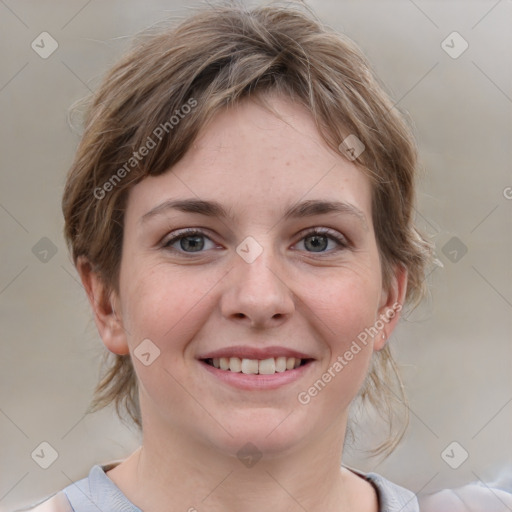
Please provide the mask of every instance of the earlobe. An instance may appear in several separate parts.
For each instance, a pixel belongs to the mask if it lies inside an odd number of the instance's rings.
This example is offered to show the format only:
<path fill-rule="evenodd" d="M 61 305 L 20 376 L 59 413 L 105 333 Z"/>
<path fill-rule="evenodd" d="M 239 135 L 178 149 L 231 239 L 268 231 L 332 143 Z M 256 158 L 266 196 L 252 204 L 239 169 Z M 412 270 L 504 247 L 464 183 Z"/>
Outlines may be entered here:
<path fill-rule="evenodd" d="M 380 335 L 376 337 L 374 344 L 374 350 L 378 351 L 383 349 L 398 323 L 405 299 L 406 295 L 408 275 L 407 269 L 402 264 L 397 264 L 394 269 L 394 275 L 392 276 L 390 285 L 387 290 L 383 289 L 382 300 L 378 311 L 379 316 L 376 323 L 381 331 Z"/>
<path fill-rule="evenodd" d="M 89 261 L 84 257 L 79 257 L 76 266 L 82 282 L 87 294 L 93 312 L 96 325 L 101 338 L 107 349 L 116 354 L 121 355 L 125 355 L 129 354 L 129 349 L 124 328 L 122 322 L 122 318 L 119 312 L 119 307 L 116 303 L 117 298 L 114 292 L 108 289 L 101 278 L 93 269 Z"/>

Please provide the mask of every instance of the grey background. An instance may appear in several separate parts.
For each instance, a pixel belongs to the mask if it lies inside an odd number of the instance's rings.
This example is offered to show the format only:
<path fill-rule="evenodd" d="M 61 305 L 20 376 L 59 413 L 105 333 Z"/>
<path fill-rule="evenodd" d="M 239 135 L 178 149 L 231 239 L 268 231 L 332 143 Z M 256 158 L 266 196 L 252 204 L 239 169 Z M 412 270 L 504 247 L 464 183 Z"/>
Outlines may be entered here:
<path fill-rule="evenodd" d="M 385 462 L 365 457 L 361 451 L 351 450 L 345 462 L 364 470 L 374 470 L 418 493 L 480 480 L 489 483 L 499 478 L 512 484 L 512 359 L 511 355 L 512 309 L 512 190 L 511 155 L 512 71 L 512 3 L 508 1 L 341 1 L 317 0 L 310 3 L 318 16 L 359 43 L 398 103 L 413 118 L 425 174 L 420 184 L 418 223 L 436 237 L 437 254 L 444 266 L 430 274 L 431 297 L 398 328 L 392 339 L 404 375 L 411 408 L 411 424 L 404 442 Z M 138 436 L 119 422 L 112 410 L 84 416 L 96 380 L 102 345 L 62 237 L 61 193 L 79 136 L 70 131 L 66 119 L 69 106 L 97 86 L 102 75 L 126 47 L 130 36 L 167 16 L 183 16 L 189 9 L 182 1 L 0 0 L 0 146 L 1 150 L 0 221 L 2 235 L 0 277 L 1 352 L 0 367 L 0 511 L 30 503 L 85 476 L 92 465 L 124 457 L 138 446 Z M 41 469 L 30 455 L 43 440 L 53 445 L 59 457 L 48 469 Z M 42 31 L 48 31 L 60 46 L 48 59 L 42 59 L 30 46 Z M 440 43 L 455 30 L 470 44 L 467 50 L 455 60 L 444 51 Z M 470 454 L 458 469 L 451 469 L 440 454 L 455 440 Z M 40 253 L 48 244 L 47 237 L 57 253 Z"/>

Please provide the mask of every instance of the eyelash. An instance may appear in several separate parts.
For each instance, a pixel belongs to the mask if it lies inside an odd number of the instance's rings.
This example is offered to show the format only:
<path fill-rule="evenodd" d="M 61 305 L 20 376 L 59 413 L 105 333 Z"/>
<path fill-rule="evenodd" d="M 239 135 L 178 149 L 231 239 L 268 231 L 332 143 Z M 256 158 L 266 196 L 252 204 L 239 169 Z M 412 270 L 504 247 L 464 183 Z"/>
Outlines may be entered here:
<path fill-rule="evenodd" d="M 310 236 L 319 235 L 324 236 L 340 244 L 335 250 L 315 252 L 313 251 L 306 251 L 312 254 L 328 254 L 349 248 L 350 244 L 347 238 L 333 230 L 329 228 L 313 228 L 304 233 L 299 241 L 301 241 Z M 171 245 L 183 238 L 191 236 L 201 235 L 211 240 L 211 238 L 202 230 L 194 228 L 187 228 L 177 232 L 170 238 L 163 243 L 163 248 L 172 251 L 189 256 L 192 256 L 196 253 L 201 253 L 205 251 L 196 251 L 188 252 L 172 248 Z"/>

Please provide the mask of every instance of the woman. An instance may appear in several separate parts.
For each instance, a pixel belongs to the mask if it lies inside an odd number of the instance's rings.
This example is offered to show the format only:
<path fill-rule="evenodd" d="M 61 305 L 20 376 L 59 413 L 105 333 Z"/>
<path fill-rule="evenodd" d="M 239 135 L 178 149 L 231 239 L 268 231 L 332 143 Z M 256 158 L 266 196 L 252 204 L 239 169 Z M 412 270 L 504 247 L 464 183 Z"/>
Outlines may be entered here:
<path fill-rule="evenodd" d="M 68 177 L 63 200 L 66 238 L 91 304 L 99 334 L 114 359 L 98 387 L 93 407 L 100 408 L 112 402 L 142 428 L 142 446 L 123 462 L 94 466 L 87 478 L 69 486 L 39 507 L 84 511 L 93 509 L 154 512 L 162 510 L 330 510 L 360 512 L 419 510 L 415 495 L 376 474 L 365 474 L 341 465 L 350 405 L 360 397 L 384 414 L 393 414 L 393 398 L 402 391 L 387 344 L 405 304 L 415 305 L 424 293 L 424 271 L 432 259 L 432 246 L 417 231 L 413 222 L 416 164 L 415 144 L 409 128 L 370 70 L 369 64 L 353 42 L 323 26 L 312 14 L 290 4 L 250 9 L 228 4 L 205 8 L 175 28 L 146 32 L 105 78 L 90 105 L 82 139 Z M 375 451 L 388 453 L 400 439 L 400 431 Z"/>

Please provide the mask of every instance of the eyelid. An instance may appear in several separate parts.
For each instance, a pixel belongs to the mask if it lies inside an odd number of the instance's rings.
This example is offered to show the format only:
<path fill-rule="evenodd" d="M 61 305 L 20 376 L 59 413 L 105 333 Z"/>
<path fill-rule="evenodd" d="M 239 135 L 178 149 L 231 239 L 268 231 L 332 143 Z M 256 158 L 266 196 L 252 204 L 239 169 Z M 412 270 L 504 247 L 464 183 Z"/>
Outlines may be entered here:
<path fill-rule="evenodd" d="M 351 241 L 346 236 L 334 229 L 325 227 L 311 227 L 313 228 L 308 228 L 300 232 L 298 236 L 300 236 L 299 241 L 309 235 L 316 234 L 327 236 L 332 239 L 333 239 L 340 245 L 339 249 L 350 248 L 352 245 Z M 323 253 L 325 254 L 329 254 L 336 251 L 328 251 Z M 313 251 L 309 254 L 315 254 Z M 316 254 L 322 254 L 322 252 L 320 252 Z"/>
<path fill-rule="evenodd" d="M 329 254 L 352 247 L 352 243 L 346 236 L 331 228 L 315 226 L 302 231 L 297 235 L 300 237 L 294 246 L 308 236 L 316 234 L 325 236 L 335 241 L 339 245 L 336 249 L 329 251 L 322 251 L 317 253 L 306 251 L 310 254 L 316 254 L 320 255 L 325 254 Z M 163 249 L 172 250 L 180 254 L 194 255 L 195 251 L 189 252 L 178 250 L 169 247 L 174 243 L 188 236 L 198 235 L 203 236 L 208 239 L 213 243 L 217 243 L 212 238 L 207 230 L 203 228 L 193 228 L 189 227 L 181 229 L 175 231 L 169 238 L 165 238 L 161 244 Z M 197 251 L 197 255 L 206 252 L 204 251 Z"/>
<path fill-rule="evenodd" d="M 192 228 L 188 227 L 190 228 L 186 228 L 175 230 L 172 235 L 164 238 L 161 244 L 162 248 L 167 248 L 173 243 L 179 240 L 188 236 L 201 235 L 215 243 L 208 231 L 203 228 Z"/>

